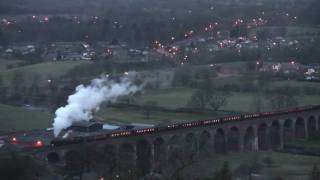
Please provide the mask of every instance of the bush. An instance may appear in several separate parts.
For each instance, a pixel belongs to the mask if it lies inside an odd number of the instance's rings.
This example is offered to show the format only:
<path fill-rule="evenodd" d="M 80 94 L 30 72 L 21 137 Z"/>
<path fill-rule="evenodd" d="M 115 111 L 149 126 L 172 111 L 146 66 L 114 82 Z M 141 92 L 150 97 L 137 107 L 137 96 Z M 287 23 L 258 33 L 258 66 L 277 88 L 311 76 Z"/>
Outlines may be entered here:
<path fill-rule="evenodd" d="M 268 167 L 271 167 L 273 163 L 273 161 L 271 157 L 266 157 L 263 159 L 263 163 Z"/>

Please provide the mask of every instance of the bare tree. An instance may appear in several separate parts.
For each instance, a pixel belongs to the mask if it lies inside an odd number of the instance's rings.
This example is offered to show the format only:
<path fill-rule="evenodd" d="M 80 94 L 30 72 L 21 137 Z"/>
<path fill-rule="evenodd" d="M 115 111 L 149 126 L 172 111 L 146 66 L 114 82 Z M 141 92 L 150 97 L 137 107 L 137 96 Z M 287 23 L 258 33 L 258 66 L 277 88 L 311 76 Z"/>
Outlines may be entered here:
<path fill-rule="evenodd" d="M 157 102 L 155 101 L 147 101 L 144 103 L 144 107 L 146 118 L 147 119 L 149 120 L 150 118 L 152 109 L 156 106 L 157 106 Z"/>
<path fill-rule="evenodd" d="M 272 96 L 269 100 L 269 101 L 271 105 L 272 109 L 277 109 L 284 108 L 293 107 L 298 105 L 298 101 L 296 96 L 288 94 L 279 94 Z"/>
<path fill-rule="evenodd" d="M 210 105 L 214 111 L 216 111 L 220 109 L 221 107 L 226 105 L 227 103 L 227 94 L 223 93 L 214 93 L 211 97 L 210 101 L 209 102 Z"/>
<path fill-rule="evenodd" d="M 259 93 L 256 93 L 253 97 L 252 105 L 254 110 L 257 112 L 261 112 L 262 107 L 262 103 L 261 96 Z"/>
<path fill-rule="evenodd" d="M 207 98 L 207 94 L 206 92 L 201 90 L 198 90 L 194 92 L 191 97 L 187 105 L 188 107 L 201 110 L 205 109 L 205 108 L 208 103 L 209 99 Z"/>
<path fill-rule="evenodd" d="M 310 173 L 309 178 L 311 180 L 316 180 L 320 179 L 320 171 L 317 165 L 318 164 L 314 164 L 314 165 Z"/>

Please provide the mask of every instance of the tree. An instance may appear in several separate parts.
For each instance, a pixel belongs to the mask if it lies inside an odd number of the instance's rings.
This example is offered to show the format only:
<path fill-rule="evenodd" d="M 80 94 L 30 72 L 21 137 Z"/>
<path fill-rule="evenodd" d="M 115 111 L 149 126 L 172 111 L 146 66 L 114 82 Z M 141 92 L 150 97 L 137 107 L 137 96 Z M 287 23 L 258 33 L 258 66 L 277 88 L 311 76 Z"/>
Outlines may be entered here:
<path fill-rule="evenodd" d="M 314 164 L 314 165 L 310 173 L 309 178 L 311 180 L 319 180 L 320 178 L 320 171 L 317 165 L 318 164 Z"/>
<path fill-rule="evenodd" d="M 140 43 L 142 40 L 142 33 L 140 29 L 141 28 L 136 28 L 134 34 L 134 39 L 136 43 Z"/>
<path fill-rule="evenodd" d="M 271 167 L 273 163 L 273 161 L 271 157 L 266 157 L 263 159 L 263 163 L 267 165 L 269 167 Z"/>
<path fill-rule="evenodd" d="M 319 9 L 320 7 L 320 1 L 316 0 L 313 0 L 308 6 L 306 11 L 303 11 L 301 15 L 302 16 L 302 20 L 304 23 L 306 22 L 317 25 L 320 23 L 320 19 L 318 18 L 320 15 Z"/>
<path fill-rule="evenodd" d="M 288 94 L 282 94 L 282 93 L 274 95 L 270 98 L 269 97 L 269 101 L 271 105 L 272 109 L 276 109 L 292 107 L 298 106 L 298 101 L 296 96 L 291 94 L 288 91 Z"/>
<path fill-rule="evenodd" d="M 254 61 L 247 61 L 246 63 L 246 67 L 248 71 L 252 71 L 256 70 L 256 62 Z"/>
<path fill-rule="evenodd" d="M 36 83 L 32 83 L 32 85 L 28 88 L 28 92 L 29 98 L 33 100 L 34 101 L 32 102 L 37 104 L 42 102 L 42 100 L 39 95 L 40 95 L 40 88 L 38 84 Z"/>
<path fill-rule="evenodd" d="M 253 96 L 253 100 L 252 105 L 256 113 L 257 112 L 261 112 L 262 103 L 260 94 L 258 93 L 257 93 Z"/>
<path fill-rule="evenodd" d="M 7 87 L 0 87 L 0 100 L 1 102 L 5 101 L 7 97 L 8 89 Z"/>
<path fill-rule="evenodd" d="M 216 74 L 207 69 L 200 69 L 195 73 L 195 77 L 198 79 L 199 79 L 198 87 L 197 88 L 204 91 L 206 94 L 207 98 L 210 98 L 213 93 L 213 91 L 214 87 L 212 77 L 215 76 L 216 76 Z"/>
<path fill-rule="evenodd" d="M 191 80 L 192 76 L 192 70 L 188 67 L 183 67 L 176 69 L 174 73 L 174 76 L 172 81 L 172 85 L 175 86 L 188 86 Z"/>
<path fill-rule="evenodd" d="M 272 109 L 280 109 L 285 107 L 285 96 L 284 96 L 280 94 L 276 95 L 273 95 L 270 99 L 269 97 L 269 102 L 271 106 Z"/>
<path fill-rule="evenodd" d="M 200 110 L 204 110 L 209 101 L 209 98 L 208 100 L 207 95 L 205 91 L 201 90 L 198 90 L 194 92 L 191 97 L 187 105 L 187 106 L 191 108 Z"/>
<path fill-rule="evenodd" d="M 120 44 L 118 40 L 116 39 L 112 39 L 111 43 L 109 44 L 114 45 L 119 45 Z"/>
<path fill-rule="evenodd" d="M 270 30 L 269 30 L 265 28 L 266 29 L 261 29 L 257 31 L 257 38 L 260 40 L 267 40 L 271 35 L 271 34 Z"/>
<path fill-rule="evenodd" d="M 0 75 L 0 87 L 1 89 L 4 85 L 3 79 Z"/>
<path fill-rule="evenodd" d="M 41 171 L 44 172 L 44 169 L 31 158 L 32 157 L 26 156 L 17 156 L 17 155 L 13 153 L 11 157 L 12 158 L 1 158 L 0 161 L 0 179 L 6 180 L 15 179 L 19 180 L 20 179 L 30 180 L 33 179 L 38 179 L 39 174 Z"/>
<path fill-rule="evenodd" d="M 184 179 L 183 174 L 185 170 L 196 163 L 197 163 L 197 159 L 196 161 L 195 158 L 186 158 L 184 153 L 182 149 L 179 149 L 178 151 L 174 153 L 174 161 L 179 162 L 179 163 L 175 164 L 177 165 L 173 167 L 171 166 L 167 166 L 169 167 L 165 168 L 165 172 L 164 175 L 167 176 L 165 179 L 176 180 L 182 180 Z"/>
<path fill-rule="evenodd" d="M 232 174 L 230 170 L 228 162 L 224 162 L 224 164 L 221 170 L 216 173 L 213 179 L 214 180 L 232 180 Z"/>
<path fill-rule="evenodd" d="M 238 26 L 233 27 L 230 32 L 230 37 L 235 38 L 242 36 L 247 36 L 248 32 L 247 31 L 247 27 L 242 25 L 238 25 Z"/>
<path fill-rule="evenodd" d="M 15 70 L 13 73 L 13 75 L 11 81 L 11 85 L 16 86 L 20 86 L 24 81 L 24 74 L 23 72 L 19 70 Z"/>
<path fill-rule="evenodd" d="M 126 95 L 124 96 L 122 96 L 118 98 L 117 102 L 121 103 L 122 104 L 129 105 L 136 104 L 137 102 L 136 98 L 134 96 Z"/>
<path fill-rule="evenodd" d="M 62 60 L 62 52 L 59 50 L 58 49 L 56 56 L 56 60 L 58 61 Z"/>
<path fill-rule="evenodd" d="M 215 92 L 211 97 L 209 103 L 213 110 L 216 111 L 222 107 L 223 106 L 227 104 L 227 95 L 225 93 L 221 93 Z"/>
<path fill-rule="evenodd" d="M 152 109 L 156 106 L 157 106 L 157 102 L 155 101 L 147 101 L 144 103 L 144 107 L 146 118 L 147 119 L 149 120 L 150 118 Z"/>
<path fill-rule="evenodd" d="M 259 88 L 263 88 L 265 87 L 271 82 L 272 78 L 272 73 L 264 72 L 260 73 L 259 72 L 258 80 L 258 84 Z"/>
<path fill-rule="evenodd" d="M 271 179 L 272 180 L 283 180 L 285 179 L 279 176 L 278 176 Z"/>
<path fill-rule="evenodd" d="M 4 32 L 0 29 L 0 46 L 7 46 L 9 43 L 9 41 L 7 37 Z"/>

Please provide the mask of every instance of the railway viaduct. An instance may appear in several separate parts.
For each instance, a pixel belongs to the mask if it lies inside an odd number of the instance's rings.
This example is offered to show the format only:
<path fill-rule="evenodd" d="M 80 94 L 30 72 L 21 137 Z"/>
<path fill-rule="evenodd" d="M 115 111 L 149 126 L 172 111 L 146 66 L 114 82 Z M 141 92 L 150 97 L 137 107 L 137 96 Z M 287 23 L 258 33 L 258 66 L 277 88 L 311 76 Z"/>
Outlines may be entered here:
<path fill-rule="evenodd" d="M 103 164 L 103 170 L 100 174 L 107 179 L 112 179 L 109 177 L 123 177 L 120 179 L 132 179 L 133 174 L 140 177 L 152 172 L 157 172 L 162 173 L 164 169 L 171 170 L 187 161 L 201 156 L 205 156 L 212 153 L 224 154 L 230 152 L 239 152 L 280 149 L 283 148 L 284 144 L 294 139 L 301 139 L 311 137 L 320 134 L 320 109 L 315 110 L 311 110 L 264 117 L 255 117 L 242 120 L 241 119 L 224 122 L 215 123 L 199 127 L 192 127 L 192 122 L 188 127 L 169 131 L 148 133 L 140 135 L 107 139 L 106 140 L 56 147 L 48 147 L 37 151 L 37 156 L 46 159 L 46 163 L 54 165 L 59 164 L 74 166 L 80 163 L 80 159 L 86 159 L 89 168 L 99 169 L 99 165 Z"/>

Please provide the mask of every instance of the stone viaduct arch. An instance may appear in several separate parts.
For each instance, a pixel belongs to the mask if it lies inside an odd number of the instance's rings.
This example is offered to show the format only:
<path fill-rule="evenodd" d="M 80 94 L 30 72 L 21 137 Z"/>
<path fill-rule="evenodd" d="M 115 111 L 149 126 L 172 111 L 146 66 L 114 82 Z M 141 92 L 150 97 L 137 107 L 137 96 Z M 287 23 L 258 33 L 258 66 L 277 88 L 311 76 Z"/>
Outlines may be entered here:
<path fill-rule="evenodd" d="M 205 130 L 201 132 L 199 138 L 199 150 L 200 152 L 205 153 L 210 152 L 211 147 L 210 149 L 211 142 L 210 144 L 211 138 L 211 133 L 210 135 L 209 131 Z"/>
<path fill-rule="evenodd" d="M 227 149 L 226 144 L 226 139 L 225 130 L 221 128 L 220 128 L 216 130 L 214 137 L 214 151 L 217 153 L 221 154 L 225 153 Z"/>
<path fill-rule="evenodd" d="M 263 123 L 258 125 L 258 130 L 257 134 L 258 138 L 258 149 L 261 150 L 268 150 L 269 148 L 268 129 L 269 131 L 268 125 L 265 123 Z"/>
<path fill-rule="evenodd" d="M 88 147 L 95 148 L 96 145 L 101 145 L 102 152 L 99 152 L 100 161 L 105 162 L 106 166 L 103 173 L 106 178 L 108 174 L 116 173 L 125 179 L 135 174 L 141 177 L 146 175 L 151 172 L 157 172 L 161 173 L 165 169 L 181 165 L 183 160 L 194 158 L 201 154 L 214 153 L 225 154 L 223 153 L 238 151 L 251 151 L 275 149 L 282 148 L 284 143 L 297 139 L 311 137 L 320 133 L 319 125 L 320 123 L 320 112 L 314 112 L 310 113 L 305 113 L 293 114 L 289 116 L 280 116 L 260 119 L 258 118 L 253 120 L 236 123 L 232 123 L 210 126 L 212 127 L 200 127 L 163 133 L 146 135 L 140 136 L 136 138 L 122 138 L 94 143 Z M 71 146 L 66 148 L 50 148 L 45 152 L 47 161 L 52 164 L 62 162 L 66 164 L 66 167 L 76 165 L 82 158 L 78 148 Z"/>
<path fill-rule="evenodd" d="M 293 124 L 294 126 L 293 122 L 294 124 L 293 120 L 289 119 L 286 119 L 283 124 L 283 136 L 284 142 L 289 142 L 293 140 L 294 136 L 294 127 Z"/>
<path fill-rule="evenodd" d="M 280 148 L 281 143 L 280 142 L 281 140 L 280 135 L 281 137 L 280 128 L 281 126 L 279 121 L 275 120 L 276 121 L 273 121 L 269 129 L 270 129 L 269 132 L 270 133 L 269 136 L 270 140 L 269 138 L 269 144 L 271 149 L 275 149 Z"/>
<path fill-rule="evenodd" d="M 316 136 L 317 132 L 317 121 L 315 116 L 310 116 L 307 120 L 307 126 L 308 136 L 311 137 L 311 138 Z"/>
<path fill-rule="evenodd" d="M 233 126 L 229 131 L 227 139 L 227 149 L 230 151 L 236 151 L 234 152 L 240 151 L 240 132 L 238 128 L 239 127 Z"/>
<path fill-rule="evenodd" d="M 295 138 L 301 139 L 306 138 L 306 126 L 305 119 L 301 118 L 303 117 L 298 117 L 295 124 Z"/>
<path fill-rule="evenodd" d="M 256 134 L 254 128 L 251 126 L 250 126 L 246 128 L 244 136 L 244 151 L 254 151 L 255 149 L 256 141 L 255 143 L 256 139 Z"/>

